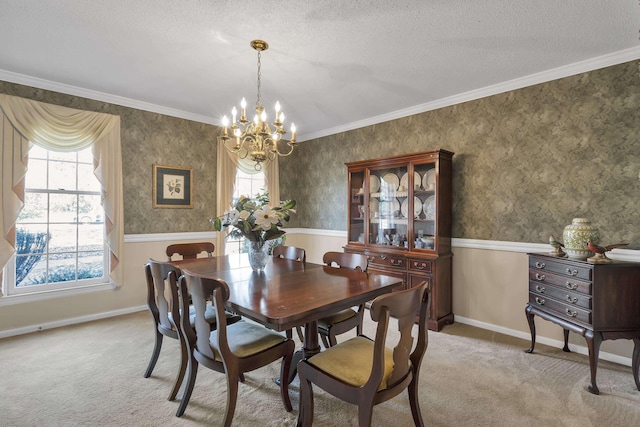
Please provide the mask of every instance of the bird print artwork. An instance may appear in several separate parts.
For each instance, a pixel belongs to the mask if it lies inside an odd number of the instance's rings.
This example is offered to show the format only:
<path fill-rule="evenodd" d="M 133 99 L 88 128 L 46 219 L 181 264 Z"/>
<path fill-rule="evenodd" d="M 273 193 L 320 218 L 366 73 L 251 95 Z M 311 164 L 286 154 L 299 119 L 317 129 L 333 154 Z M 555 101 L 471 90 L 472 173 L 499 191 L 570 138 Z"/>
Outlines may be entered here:
<path fill-rule="evenodd" d="M 554 251 L 549 253 L 552 255 L 559 257 L 566 257 L 567 255 L 562 249 L 564 246 L 564 244 L 560 242 L 556 239 L 554 235 L 550 235 L 549 239 L 549 243 L 554 249 Z"/>
<path fill-rule="evenodd" d="M 588 258 L 588 261 L 596 263 L 607 263 L 612 261 L 605 254 L 615 248 L 623 247 L 628 245 L 628 243 L 621 243 L 613 244 L 605 246 L 601 246 L 594 243 L 590 240 L 587 240 L 587 247 L 590 251 L 594 253 L 594 257 Z"/>

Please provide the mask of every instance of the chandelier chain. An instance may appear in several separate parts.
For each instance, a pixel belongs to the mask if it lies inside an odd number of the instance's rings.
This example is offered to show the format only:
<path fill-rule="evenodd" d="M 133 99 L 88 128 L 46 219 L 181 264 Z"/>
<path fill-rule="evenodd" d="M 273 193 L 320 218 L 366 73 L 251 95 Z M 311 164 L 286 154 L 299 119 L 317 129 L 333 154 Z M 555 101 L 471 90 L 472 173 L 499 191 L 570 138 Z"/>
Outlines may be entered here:
<path fill-rule="evenodd" d="M 262 51 L 258 50 L 257 72 L 257 96 L 256 107 L 261 106 L 261 52 Z"/>

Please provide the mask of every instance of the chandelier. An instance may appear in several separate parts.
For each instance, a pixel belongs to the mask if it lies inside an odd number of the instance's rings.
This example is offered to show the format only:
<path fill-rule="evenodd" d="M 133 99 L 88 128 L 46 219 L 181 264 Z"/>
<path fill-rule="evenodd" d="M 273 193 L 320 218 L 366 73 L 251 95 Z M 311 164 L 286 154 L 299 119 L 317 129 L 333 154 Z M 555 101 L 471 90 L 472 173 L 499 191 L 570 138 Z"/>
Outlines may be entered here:
<path fill-rule="evenodd" d="M 231 111 L 232 121 L 229 133 L 229 120 L 225 114 L 222 120 L 223 130 L 221 138 L 227 150 L 238 155 L 240 159 L 248 158 L 255 162 L 255 170 L 261 170 L 263 162 L 270 161 L 279 156 L 287 156 L 291 154 L 296 146 L 296 129 L 294 123 L 291 123 L 291 138 L 288 142 L 282 138 L 286 132 L 283 126 L 285 116 L 278 101 L 275 105 L 275 118 L 271 125 L 267 122 L 267 115 L 261 103 L 261 52 L 268 49 L 267 42 L 260 40 L 252 40 L 250 46 L 258 52 L 257 69 L 257 99 L 255 109 L 255 116 L 251 122 L 246 118 L 246 100 L 242 97 L 240 118 L 236 120 L 238 112 L 235 105 Z"/>

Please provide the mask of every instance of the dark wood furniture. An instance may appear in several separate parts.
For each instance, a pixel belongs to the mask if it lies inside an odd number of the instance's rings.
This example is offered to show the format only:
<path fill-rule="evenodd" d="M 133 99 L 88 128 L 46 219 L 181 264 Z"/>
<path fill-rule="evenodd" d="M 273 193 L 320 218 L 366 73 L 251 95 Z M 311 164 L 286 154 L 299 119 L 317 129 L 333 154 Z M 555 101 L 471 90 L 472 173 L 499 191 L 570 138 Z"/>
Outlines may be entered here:
<path fill-rule="evenodd" d="M 184 259 L 193 259 L 203 252 L 206 252 L 208 257 L 211 258 L 215 249 L 214 243 L 209 242 L 198 242 L 194 243 L 174 244 L 167 246 L 166 250 L 166 254 L 170 262 L 174 254 L 178 254 Z"/>
<path fill-rule="evenodd" d="M 357 311 L 352 308 L 348 308 L 332 314 L 331 316 L 321 318 L 318 322 L 318 330 L 324 346 L 328 348 L 337 344 L 336 336 L 356 328 L 356 335 L 361 335 L 364 313 L 365 304 L 363 303 L 358 306 Z M 367 271 L 368 264 L 368 260 L 366 256 L 361 254 L 336 252 L 331 251 L 324 254 L 323 261 L 325 265 L 354 270 Z"/>
<path fill-rule="evenodd" d="M 302 248 L 291 246 L 287 246 L 281 245 L 274 247 L 272 252 L 272 256 L 278 258 L 282 258 L 301 262 L 306 263 L 306 251 Z M 300 325 L 295 328 L 299 339 L 301 342 L 305 339 Z M 292 338 L 292 330 L 288 329 L 286 333 L 287 338 Z"/>
<path fill-rule="evenodd" d="M 155 335 L 155 341 L 151 358 L 144 376 L 146 378 L 150 377 L 157 362 L 162 346 L 164 336 L 179 340 L 181 349 L 181 364 L 168 399 L 173 400 L 175 399 L 186 373 L 188 363 L 187 344 L 180 335 L 177 327 L 181 314 L 178 300 L 177 287 L 173 286 L 167 282 L 169 273 L 181 274 L 179 269 L 173 264 L 150 259 L 145 266 L 145 273 L 148 293 L 147 297 L 148 307 L 152 316 Z M 209 306 L 206 313 L 206 318 L 211 331 L 216 328 L 216 320 L 214 310 Z M 239 321 L 241 317 L 227 312 L 227 323 L 233 323 Z M 193 324 L 194 312 L 193 307 L 189 307 L 187 311 L 189 315 L 184 317 Z M 165 292 L 165 283 L 168 287 L 168 292 Z"/>
<path fill-rule="evenodd" d="M 594 394 L 599 394 L 596 377 L 599 349 L 602 341 L 613 339 L 633 339 L 634 349 L 632 359 L 632 370 L 637 388 L 640 390 L 639 364 L 640 360 L 640 263 L 615 261 L 607 264 L 594 264 L 584 261 L 556 257 L 545 254 L 529 254 L 529 301 L 525 310 L 531 333 L 531 346 L 526 352 L 533 353 L 536 336 L 534 315 L 550 321 L 564 328 L 564 351 L 568 351 L 568 336 L 570 331 L 579 334 L 585 338 L 588 346 L 591 376 L 588 390 Z"/>
<path fill-rule="evenodd" d="M 444 325 L 453 323 L 451 278 L 452 272 L 451 236 L 452 230 L 452 151 L 434 150 L 384 158 L 347 163 L 348 175 L 348 243 L 344 248 L 346 252 L 366 254 L 370 260 L 369 271 L 395 276 L 403 280 L 406 289 L 427 281 L 431 292 L 432 303 L 428 317 L 428 329 L 439 331 Z"/>
<path fill-rule="evenodd" d="M 268 365 L 281 359 L 280 387 L 282 400 L 286 410 L 291 412 L 292 408 L 289 396 L 287 379 L 290 369 L 295 345 L 293 341 L 275 332 L 254 323 L 242 321 L 227 325 L 225 313 L 225 304 L 230 294 L 229 286 L 224 281 L 191 275 L 186 270 L 179 281 L 180 306 L 183 311 L 187 310 L 191 299 L 195 311 L 195 329 L 184 317 L 181 321 L 180 329 L 188 343 L 189 362 L 186 385 L 177 416 L 182 416 L 189 401 L 194 386 L 199 365 L 227 375 L 227 397 L 224 426 L 231 426 L 237 400 L 238 386 L 242 374 Z M 218 323 L 216 331 L 210 331 L 205 311 L 211 301 Z M 176 286 L 176 274 L 171 272 L 169 278 L 172 287 Z"/>
<path fill-rule="evenodd" d="M 375 273 L 341 269 L 314 264 L 270 257 L 264 270 L 258 273 L 251 270 L 247 255 L 227 255 L 210 258 L 201 258 L 190 260 L 174 261 L 183 271 L 194 275 L 224 280 L 229 286 L 231 294 L 227 303 L 233 310 L 241 315 L 277 331 L 284 331 L 304 324 L 304 341 L 302 350 L 295 352 L 289 379 L 291 382 L 295 376 L 297 361 L 320 352 L 318 333 L 318 319 L 347 308 L 359 305 L 380 295 L 391 292 L 393 287 L 402 285 L 402 281 L 396 277 Z"/>
<path fill-rule="evenodd" d="M 345 401 L 358 406 L 358 424 L 362 427 L 371 425 L 372 414 L 374 405 L 387 401 L 407 389 L 414 422 L 416 426 L 424 426 L 419 404 L 418 395 L 419 371 L 428 343 L 426 320 L 429 297 L 427 281 L 422 284 L 408 289 L 377 297 L 370 306 L 371 317 L 378 325 L 374 341 L 362 335 L 343 342 L 299 363 L 298 372 L 300 379 L 300 406 L 297 426 L 311 426 L 313 419 L 313 399 L 312 384 Z M 390 317 L 397 318 L 400 339 L 396 342 L 386 343 Z M 416 310 L 420 313 L 418 325 L 417 342 L 412 352 L 413 343 L 412 329 Z"/>

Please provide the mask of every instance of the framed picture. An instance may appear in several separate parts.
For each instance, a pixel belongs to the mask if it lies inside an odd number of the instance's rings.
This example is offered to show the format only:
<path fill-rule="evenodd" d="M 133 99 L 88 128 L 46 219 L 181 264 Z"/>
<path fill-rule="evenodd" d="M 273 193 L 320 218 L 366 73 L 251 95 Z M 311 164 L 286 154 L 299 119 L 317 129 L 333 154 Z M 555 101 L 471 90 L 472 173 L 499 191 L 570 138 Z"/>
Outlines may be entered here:
<path fill-rule="evenodd" d="M 153 165 L 153 208 L 193 208 L 192 199 L 193 191 L 192 172 L 192 168 L 182 168 L 158 165 Z"/>

